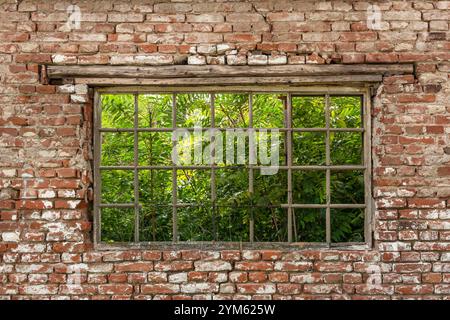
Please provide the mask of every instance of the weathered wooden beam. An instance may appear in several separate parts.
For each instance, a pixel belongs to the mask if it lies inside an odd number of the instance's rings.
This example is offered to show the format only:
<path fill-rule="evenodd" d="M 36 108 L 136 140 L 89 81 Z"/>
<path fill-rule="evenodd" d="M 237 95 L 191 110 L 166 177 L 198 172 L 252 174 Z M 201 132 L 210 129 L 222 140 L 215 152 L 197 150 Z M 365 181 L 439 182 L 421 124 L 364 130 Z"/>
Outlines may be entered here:
<path fill-rule="evenodd" d="M 291 77 L 287 76 L 281 77 L 247 77 L 201 78 L 162 78 L 158 79 L 128 78 L 75 78 L 75 84 L 84 84 L 100 86 L 117 85 L 137 85 L 170 86 L 203 85 L 261 85 L 279 85 L 314 84 L 362 83 L 373 82 L 382 82 L 382 75 L 339 75 L 337 76 L 297 76 Z"/>
<path fill-rule="evenodd" d="M 101 66 L 97 65 L 93 66 L 61 66 L 51 65 L 47 66 L 47 71 L 49 79 L 74 78 L 122 78 L 145 79 L 198 78 L 251 77 L 324 76 L 365 75 L 373 75 L 398 74 L 413 73 L 414 69 L 412 64 L 360 64 L 348 65 L 337 64 L 333 65 L 293 65 L 271 66 L 227 66 L 211 65 L 201 66 L 183 65 L 161 66 Z"/>

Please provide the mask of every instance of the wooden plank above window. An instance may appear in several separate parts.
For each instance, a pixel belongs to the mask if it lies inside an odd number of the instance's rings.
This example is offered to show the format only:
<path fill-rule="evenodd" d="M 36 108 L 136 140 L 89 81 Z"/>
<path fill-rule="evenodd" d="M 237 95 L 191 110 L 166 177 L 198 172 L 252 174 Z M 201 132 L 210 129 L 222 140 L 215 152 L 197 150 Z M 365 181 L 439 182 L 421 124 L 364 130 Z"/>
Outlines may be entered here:
<path fill-rule="evenodd" d="M 412 74 L 414 70 L 413 64 L 365 64 L 343 65 L 293 65 L 271 66 L 227 66 L 211 65 L 201 66 L 183 65 L 161 66 L 112 66 L 108 65 L 78 66 L 64 66 L 50 65 L 45 68 L 49 80 L 62 80 L 83 84 L 103 86 L 114 85 L 167 85 L 171 86 L 202 85 L 238 85 L 273 84 L 286 85 L 364 83 L 372 83 L 381 82 L 384 75 L 403 74 Z"/>

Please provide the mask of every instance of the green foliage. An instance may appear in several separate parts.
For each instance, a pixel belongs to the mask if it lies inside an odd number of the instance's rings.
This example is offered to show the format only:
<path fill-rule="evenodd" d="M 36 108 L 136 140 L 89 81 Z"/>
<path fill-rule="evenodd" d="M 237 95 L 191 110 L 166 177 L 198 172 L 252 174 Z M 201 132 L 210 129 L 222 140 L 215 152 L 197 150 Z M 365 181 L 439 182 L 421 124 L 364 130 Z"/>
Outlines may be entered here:
<path fill-rule="evenodd" d="M 158 128 L 171 127 L 172 125 L 172 107 L 173 103 L 171 94 L 144 94 L 138 96 L 138 121 L 139 127 L 145 128 L 146 127 L 160 127 Z"/>
<path fill-rule="evenodd" d="M 124 208 L 101 208 L 101 225 L 102 241 L 109 242 L 130 242 L 134 240 L 134 209 Z"/>
<path fill-rule="evenodd" d="M 306 128 L 321 127 L 325 127 L 325 98 L 322 96 L 292 96 L 292 127 L 297 128 Z"/>
<path fill-rule="evenodd" d="M 364 209 L 331 209 L 331 236 L 333 242 L 364 242 Z"/>
<path fill-rule="evenodd" d="M 254 94 L 253 97 L 253 127 L 258 128 L 281 128 L 285 127 L 285 106 L 284 101 L 286 101 L 286 95 L 270 94 Z"/>
<path fill-rule="evenodd" d="M 294 240 L 301 242 L 326 242 L 326 209 L 307 209 L 294 209 L 295 218 L 294 221 L 295 225 L 294 230 Z"/>
<path fill-rule="evenodd" d="M 325 154 L 325 141 L 326 137 L 325 133 L 319 132 L 293 132 L 293 165 L 324 165 L 326 157 Z"/>
<path fill-rule="evenodd" d="M 224 128 L 243 128 L 248 127 L 249 121 L 248 111 L 249 109 L 249 96 L 246 94 L 221 94 L 215 96 L 215 123 L 217 127 Z"/>
<path fill-rule="evenodd" d="M 330 113 L 331 119 L 330 123 L 331 127 L 342 128 L 357 128 L 361 127 L 362 113 L 362 108 L 361 97 L 346 96 L 342 97 L 332 96 L 330 99 Z"/>
<path fill-rule="evenodd" d="M 253 218 L 255 241 L 287 241 L 287 210 L 279 206 L 287 202 L 287 170 L 280 170 L 276 175 L 262 175 L 259 170 L 254 170 L 253 193 L 249 193 L 249 171 L 246 165 L 230 168 L 226 164 L 215 169 L 215 181 L 211 179 L 211 169 L 176 170 L 177 200 L 181 207 L 177 207 L 177 227 L 180 241 L 249 241 L 249 223 Z M 172 241 L 172 170 L 140 169 L 138 174 L 140 215 L 140 240 L 145 241 Z M 202 93 L 176 94 L 176 127 L 186 128 L 211 126 L 211 95 Z M 172 128 L 173 94 L 143 94 L 138 96 L 138 128 Z M 249 128 L 249 94 L 214 94 L 215 120 L 214 126 L 221 128 Z M 286 96 L 282 94 L 254 94 L 252 98 L 253 114 L 253 128 L 282 128 L 286 126 Z M 138 132 L 138 166 L 171 165 L 172 140 L 170 132 Z M 134 165 L 134 132 L 102 132 L 101 166 L 117 166 Z M 312 204 L 326 204 L 325 170 L 293 170 L 293 203 Z M 134 208 L 101 208 L 102 241 L 134 241 Z M 133 95 L 102 95 L 102 128 L 134 128 L 135 100 Z M 331 171 L 331 202 L 344 204 L 355 203 L 364 203 L 364 186 L 363 171 Z M 293 165 L 325 165 L 325 132 L 295 132 L 293 136 Z M 102 203 L 134 203 L 134 172 L 130 170 L 102 170 Z M 364 209 L 332 209 L 331 214 L 332 242 L 363 241 Z M 292 127 L 297 128 L 325 127 L 325 100 L 323 96 L 293 96 L 292 101 Z M 304 242 L 325 242 L 325 209 L 294 209 L 294 240 Z M 332 164 L 362 164 L 362 135 L 358 132 L 338 132 L 330 134 L 330 155 Z M 339 97 L 331 96 L 330 101 L 331 127 L 348 128 L 361 127 L 361 97 Z M 280 133 L 280 164 L 286 164 L 286 133 Z M 210 190 L 213 182 L 216 186 L 215 202 Z M 246 162 L 248 165 L 248 138 L 246 144 Z M 204 147 L 208 142 L 208 138 L 202 142 Z"/>
<path fill-rule="evenodd" d="M 176 119 L 178 127 L 188 128 L 197 127 L 211 127 L 211 121 L 210 108 L 211 104 L 210 99 L 210 94 L 194 93 L 195 94 L 180 94 L 176 96 L 176 102 L 177 110 Z"/>
<path fill-rule="evenodd" d="M 102 128 L 132 128 L 134 124 L 134 103 L 134 96 L 129 94 L 116 94 L 118 95 L 111 94 L 101 95 L 102 112 L 101 123 Z"/>

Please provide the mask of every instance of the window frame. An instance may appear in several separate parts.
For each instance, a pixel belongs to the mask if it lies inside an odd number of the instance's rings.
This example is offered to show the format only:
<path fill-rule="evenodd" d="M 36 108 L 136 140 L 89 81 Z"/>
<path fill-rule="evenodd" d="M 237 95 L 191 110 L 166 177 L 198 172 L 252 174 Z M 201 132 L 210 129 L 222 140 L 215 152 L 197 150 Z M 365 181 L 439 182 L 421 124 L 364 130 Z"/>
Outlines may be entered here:
<path fill-rule="evenodd" d="M 238 87 L 232 86 L 196 86 L 190 87 L 172 86 L 124 86 L 98 87 L 94 88 L 93 136 L 94 208 L 94 230 L 93 235 L 95 248 L 100 249 L 122 248 L 189 249 L 211 249 L 215 250 L 226 249 L 288 249 L 315 248 L 336 248 L 352 250 L 359 249 L 363 250 L 372 248 L 372 229 L 373 203 L 371 179 L 372 173 L 371 140 L 372 133 L 371 124 L 371 86 L 367 85 L 343 86 L 287 86 L 247 85 Z M 100 203 L 101 181 L 100 175 L 101 135 L 101 94 L 135 94 L 135 111 L 137 107 L 137 95 L 149 93 L 173 94 L 184 93 L 197 93 L 245 93 L 252 94 L 279 93 L 287 95 L 288 122 L 289 126 L 286 131 L 288 141 L 287 146 L 292 150 L 292 135 L 293 131 L 304 132 L 312 132 L 316 129 L 326 133 L 326 151 L 327 164 L 318 166 L 322 170 L 326 170 L 327 203 L 323 205 L 292 205 L 292 190 L 289 197 L 287 209 L 288 217 L 288 230 L 292 230 L 293 208 L 326 208 L 326 242 L 292 242 L 292 231 L 288 233 L 288 242 L 258 242 L 254 241 L 244 242 L 210 241 L 138 241 L 139 229 L 139 219 L 135 220 L 134 242 L 121 242 L 107 243 L 101 241 L 101 222 Z M 330 209 L 335 208 L 341 208 L 342 206 L 330 204 L 330 170 L 334 167 L 353 167 L 364 170 L 364 206 L 356 206 L 365 210 L 364 221 L 364 242 L 355 242 L 333 243 L 330 238 Z M 294 95 L 306 96 L 311 95 L 321 95 L 325 97 L 326 126 L 322 128 L 293 129 L 291 126 L 292 122 L 291 102 Z M 362 133 L 363 137 L 362 141 L 363 165 L 330 165 L 329 144 L 329 133 L 342 131 L 347 132 L 353 131 Z M 344 96 L 349 95 L 360 95 L 362 99 L 362 109 L 361 128 L 354 130 L 347 128 L 330 128 L 329 113 L 329 97 L 332 95 Z M 305 169 L 306 166 L 294 166 L 286 163 L 288 174 L 288 191 L 292 180 L 292 169 Z M 134 186 L 137 182 L 137 139 L 134 139 L 134 173 Z M 135 216 L 139 216 L 137 191 L 134 187 L 135 198 L 134 202 Z M 132 130 L 136 138 L 139 127 L 136 116 Z M 176 203 L 173 203 L 174 219 L 176 219 Z M 172 118 L 176 118 L 176 113 L 172 111 Z M 176 224 L 174 223 L 174 230 L 176 235 Z M 176 168 L 173 171 L 176 176 Z M 215 127 L 212 122 L 211 127 Z"/>

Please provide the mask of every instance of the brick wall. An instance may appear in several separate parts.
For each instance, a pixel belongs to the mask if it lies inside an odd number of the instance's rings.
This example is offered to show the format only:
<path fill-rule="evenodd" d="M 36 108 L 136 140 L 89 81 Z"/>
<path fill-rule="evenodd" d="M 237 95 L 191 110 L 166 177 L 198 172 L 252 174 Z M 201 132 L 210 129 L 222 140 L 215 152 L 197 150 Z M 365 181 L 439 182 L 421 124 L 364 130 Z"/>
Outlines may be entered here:
<path fill-rule="evenodd" d="M 74 1 L 81 9 L 81 29 L 67 29 L 67 7 L 72 1 L 25 1 L 0 0 L 0 299 L 67 299 L 84 298 L 101 299 L 204 298 L 343 299 L 390 299 L 419 298 L 448 299 L 450 295 L 450 83 L 449 1 L 376 1 L 382 11 L 382 21 L 379 30 L 368 30 L 366 20 L 368 3 L 359 1 L 191 1 Z M 245 251 L 157 250 L 95 251 L 92 242 L 91 182 L 92 108 L 88 87 L 70 85 L 43 85 L 39 78 L 42 64 L 128 64 L 160 65 L 167 64 L 227 64 L 231 65 L 363 63 L 398 63 L 415 63 L 415 74 L 385 77 L 373 100 L 373 193 L 375 200 L 373 250 L 349 250 Z M 81 270 L 81 284 L 74 279 L 76 270 Z"/>

